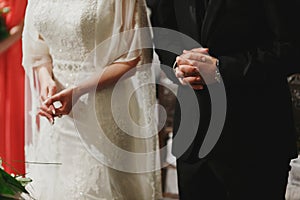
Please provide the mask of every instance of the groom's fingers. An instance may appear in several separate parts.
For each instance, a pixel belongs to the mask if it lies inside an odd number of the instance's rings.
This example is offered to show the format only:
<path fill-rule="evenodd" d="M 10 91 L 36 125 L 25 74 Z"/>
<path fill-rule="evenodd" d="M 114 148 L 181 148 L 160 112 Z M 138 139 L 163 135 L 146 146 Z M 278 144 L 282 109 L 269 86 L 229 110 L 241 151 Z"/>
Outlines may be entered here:
<path fill-rule="evenodd" d="M 184 62 L 194 66 L 198 66 L 200 62 L 201 63 L 204 63 L 211 64 L 212 62 L 211 56 L 201 53 L 194 52 L 191 52 L 184 54 L 179 57 L 182 59 L 178 59 L 179 62 L 177 63 Z"/>
<path fill-rule="evenodd" d="M 178 78 L 182 78 L 191 76 L 195 77 L 193 76 L 199 76 L 199 72 L 197 68 L 198 67 L 196 67 L 189 65 L 179 65 L 176 70 L 176 75 Z"/>
<path fill-rule="evenodd" d="M 181 57 L 182 56 L 177 56 L 176 59 L 177 66 L 178 65 L 187 65 L 190 63 L 187 61 L 188 60 Z"/>
<path fill-rule="evenodd" d="M 186 86 L 187 85 L 203 85 L 204 82 L 203 81 L 201 77 L 199 76 L 195 77 L 188 77 L 182 78 L 182 79 Z"/>
<path fill-rule="evenodd" d="M 207 48 L 195 48 L 193 49 L 192 49 L 188 51 L 189 50 L 184 50 L 183 53 L 194 52 L 203 53 L 208 55 L 209 49 Z"/>
<path fill-rule="evenodd" d="M 195 90 L 201 90 L 205 87 L 204 86 L 200 84 L 201 85 L 191 85 L 191 87 Z"/>

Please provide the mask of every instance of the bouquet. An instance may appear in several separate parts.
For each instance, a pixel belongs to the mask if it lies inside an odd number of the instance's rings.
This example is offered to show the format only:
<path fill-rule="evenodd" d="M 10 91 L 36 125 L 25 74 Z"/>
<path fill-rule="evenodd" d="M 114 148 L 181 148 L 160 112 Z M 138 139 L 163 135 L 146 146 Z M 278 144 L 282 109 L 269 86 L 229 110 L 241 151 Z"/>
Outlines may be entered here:
<path fill-rule="evenodd" d="M 9 31 L 6 25 L 5 19 L 5 15 L 10 11 L 10 8 L 6 6 L 2 3 L 0 1 L 0 41 L 1 41 L 9 36 Z"/>
<path fill-rule="evenodd" d="M 2 161 L 0 157 L 0 199 L 3 200 L 21 200 L 25 199 L 26 196 L 28 196 L 27 200 L 30 196 L 27 191 L 26 192 L 25 185 L 30 182 L 31 182 L 31 179 L 20 177 L 22 176 L 14 176 L 7 173 L 6 173 L 2 167 Z"/>

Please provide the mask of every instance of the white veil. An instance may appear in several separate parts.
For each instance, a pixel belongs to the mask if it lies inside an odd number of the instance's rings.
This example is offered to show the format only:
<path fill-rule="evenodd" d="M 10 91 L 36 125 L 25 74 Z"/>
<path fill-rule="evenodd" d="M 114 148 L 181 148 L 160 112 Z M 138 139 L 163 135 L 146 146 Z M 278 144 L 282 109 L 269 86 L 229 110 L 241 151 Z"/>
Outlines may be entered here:
<path fill-rule="evenodd" d="M 103 89 L 100 93 L 96 92 L 90 96 L 88 105 L 95 105 L 97 109 L 90 107 L 84 111 L 79 105 L 75 106 L 73 110 L 76 125 L 80 136 L 84 142 L 88 151 L 104 164 L 120 171 L 124 171 L 134 173 L 141 173 L 150 172 L 160 169 L 157 133 L 157 127 L 155 117 L 155 79 L 151 70 L 152 52 L 152 46 L 150 30 L 148 26 L 146 7 L 144 0 L 111 1 L 115 3 L 115 17 L 104 20 L 108 24 L 113 24 L 108 35 L 107 31 L 103 32 L 103 20 L 101 19 L 104 10 L 109 10 L 98 4 L 98 18 L 102 23 L 96 23 L 96 45 L 95 49 L 85 61 L 87 63 L 92 63 L 96 66 L 96 70 L 99 74 L 108 64 L 118 62 L 128 62 L 140 57 L 141 59 L 136 70 L 135 75 L 128 79 L 126 75 L 113 87 Z M 107 34 L 104 36 L 98 37 L 102 34 Z M 113 124 L 109 123 L 114 120 Z"/>

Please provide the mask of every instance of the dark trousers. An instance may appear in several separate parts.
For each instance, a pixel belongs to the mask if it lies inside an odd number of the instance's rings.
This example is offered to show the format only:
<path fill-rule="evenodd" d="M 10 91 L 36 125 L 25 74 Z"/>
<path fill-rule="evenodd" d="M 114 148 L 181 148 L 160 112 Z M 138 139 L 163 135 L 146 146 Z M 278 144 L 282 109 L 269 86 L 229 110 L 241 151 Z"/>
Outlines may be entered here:
<path fill-rule="evenodd" d="M 180 200 L 284 200 L 288 176 L 288 173 L 290 169 L 289 163 L 285 161 L 281 162 L 275 159 L 267 160 L 256 162 L 242 161 L 238 163 L 232 163 L 228 164 L 224 161 L 209 159 L 211 160 L 201 160 L 192 164 L 179 160 L 177 162 L 177 166 Z"/>

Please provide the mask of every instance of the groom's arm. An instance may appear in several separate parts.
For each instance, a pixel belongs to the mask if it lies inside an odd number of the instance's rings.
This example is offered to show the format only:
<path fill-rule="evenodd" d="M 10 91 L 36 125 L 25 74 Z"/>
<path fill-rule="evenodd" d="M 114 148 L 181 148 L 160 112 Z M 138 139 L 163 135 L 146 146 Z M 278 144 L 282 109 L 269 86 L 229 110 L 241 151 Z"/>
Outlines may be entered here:
<path fill-rule="evenodd" d="M 214 54 L 214 48 L 210 52 L 212 57 L 218 58 L 218 70 L 222 77 L 223 82 L 226 86 L 248 84 L 265 84 L 267 81 L 278 82 L 278 80 L 284 80 L 289 74 L 300 72 L 300 65 L 298 61 L 299 55 L 299 42 L 300 36 L 297 26 L 299 24 L 296 9 L 299 8 L 299 3 L 294 0 L 288 0 L 283 2 L 282 0 L 263 0 L 260 5 L 264 7 L 261 13 L 262 21 L 264 21 L 267 33 L 261 32 L 264 42 L 258 42 L 256 46 L 252 47 L 243 51 L 233 52 L 228 52 L 228 54 Z M 213 69 L 209 62 L 204 63 L 196 59 L 196 65 L 200 70 L 200 74 L 203 76 L 210 77 L 207 73 L 201 73 L 202 72 L 206 72 L 209 68 Z M 176 74 L 186 74 L 186 69 L 179 67 L 180 73 Z M 193 57 L 202 57 L 206 55 L 195 55 L 198 53 L 192 51 Z M 187 81 L 193 86 L 194 81 Z M 232 23 L 234 22 L 228 21 L 226 23 Z M 189 79 L 189 75 L 185 77 Z M 209 70 L 212 72 L 215 70 Z"/>
<path fill-rule="evenodd" d="M 229 85 L 232 84 L 248 83 L 243 81 L 249 77 L 253 77 L 256 79 L 251 78 L 251 84 L 259 83 L 265 80 L 267 76 L 272 77 L 273 80 L 276 80 L 276 77 L 283 77 L 296 72 L 300 72 L 300 65 L 297 61 L 299 56 L 299 35 L 297 27 L 299 23 L 296 9 L 299 8 L 295 0 L 289 0 L 285 1 L 279 0 L 264 0 L 263 3 L 266 22 L 265 26 L 269 27 L 270 33 L 269 38 L 273 38 L 268 47 L 257 46 L 256 48 L 251 50 L 229 55 L 219 55 L 218 58 L 220 62 L 220 71 L 225 84 Z"/>

